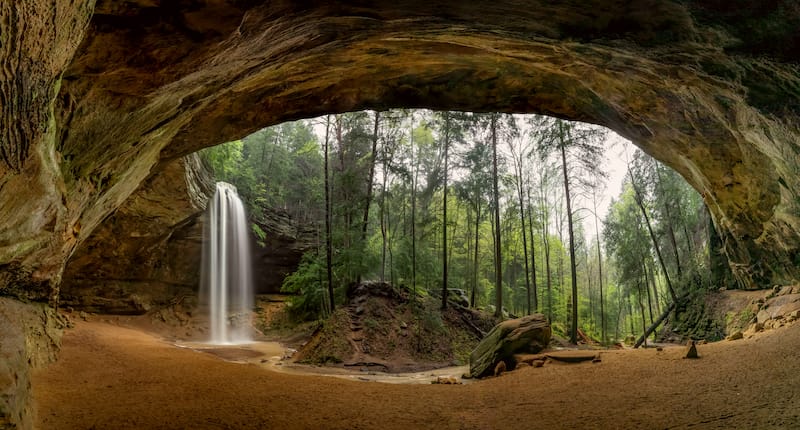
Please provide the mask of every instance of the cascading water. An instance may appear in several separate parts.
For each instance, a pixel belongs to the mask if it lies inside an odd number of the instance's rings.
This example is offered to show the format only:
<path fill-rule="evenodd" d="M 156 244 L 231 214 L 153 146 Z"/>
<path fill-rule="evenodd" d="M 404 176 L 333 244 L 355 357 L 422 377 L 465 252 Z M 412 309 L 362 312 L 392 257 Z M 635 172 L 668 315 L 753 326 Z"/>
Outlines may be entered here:
<path fill-rule="evenodd" d="M 203 267 L 201 279 L 201 299 L 209 310 L 210 324 L 210 344 L 232 344 L 247 343 L 251 341 L 249 321 L 250 312 L 253 307 L 253 295 L 248 226 L 243 205 L 234 186 L 223 182 L 217 182 L 214 196 L 209 207 L 208 222 L 205 229 L 203 253 Z"/>

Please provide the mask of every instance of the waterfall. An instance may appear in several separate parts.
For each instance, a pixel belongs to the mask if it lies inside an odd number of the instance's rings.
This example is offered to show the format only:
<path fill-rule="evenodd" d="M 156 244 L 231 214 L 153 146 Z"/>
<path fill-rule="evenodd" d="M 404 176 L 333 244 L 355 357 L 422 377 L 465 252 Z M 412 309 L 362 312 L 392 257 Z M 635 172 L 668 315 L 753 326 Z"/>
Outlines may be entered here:
<path fill-rule="evenodd" d="M 233 344 L 251 342 L 249 322 L 250 313 L 253 307 L 253 295 L 251 264 L 247 218 L 241 201 L 234 186 L 223 182 L 217 182 L 214 196 L 209 206 L 208 222 L 205 229 L 203 252 L 203 266 L 201 280 L 201 300 L 208 308 L 210 327 L 210 344 Z"/>

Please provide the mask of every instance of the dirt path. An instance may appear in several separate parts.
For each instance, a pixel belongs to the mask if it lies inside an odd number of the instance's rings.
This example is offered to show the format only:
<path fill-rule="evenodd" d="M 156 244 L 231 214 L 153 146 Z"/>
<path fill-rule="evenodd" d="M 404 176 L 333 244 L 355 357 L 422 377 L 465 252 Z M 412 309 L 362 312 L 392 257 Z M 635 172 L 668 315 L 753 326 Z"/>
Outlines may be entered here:
<path fill-rule="evenodd" d="M 700 346 L 701 360 L 681 360 L 681 349 L 604 352 L 601 364 L 547 365 L 542 368 L 527 368 L 469 385 L 400 385 L 352 381 L 320 376 L 304 376 L 272 372 L 254 364 L 230 363 L 212 355 L 174 346 L 143 332 L 99 322 L 80 322 L 65 334 L 59 362 L 34 374 L 33 387 L 39 411 L 38 427 L 42 429 L 373 429 L 396 429 L 627 428 L 800 428 L 800 374 L 797 370 L 797 352 L 800 345 L 800 324 L 749 339 Z"/>

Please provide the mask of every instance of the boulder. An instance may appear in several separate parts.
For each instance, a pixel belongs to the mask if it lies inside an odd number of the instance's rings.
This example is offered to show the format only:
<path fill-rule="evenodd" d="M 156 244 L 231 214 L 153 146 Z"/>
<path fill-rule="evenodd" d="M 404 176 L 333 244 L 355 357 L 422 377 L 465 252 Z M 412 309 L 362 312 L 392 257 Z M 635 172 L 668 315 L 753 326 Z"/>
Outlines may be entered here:
<path fill-rule="evenodd" d="M 463 307 L 469 307 L 469 299 L 466 293 L 463 289 L 457 289 L 449 288 L 448 291 L 448 300 L 454 303 Z"/>
<path fill-rule="evenodd" d="M 743 332 L 739 330 L 740 331 L 736 331 L 727 337 L 727 340 L 731 341 L 735 340 L 739 340 L 744 338 L 744 336 Z"/>
<path fill-rule="evenodd" d="M 537 353 L 546 347 L 549 343 L 551 335 L 550 325 L 545 316 L 541 314 L 534 314 L 520 318 L 504 321 L 496 325 L 470 354 L 470 376 L 479 378 L 492 375 L 499 362 L 503 361 L 509 370 L 514 368 L 515 361 L 513 355 L 521 353 Z"/>
<path fill-rule="evenodd" d="M 0 297 L 0 352 L 0 429 L 26 429 L 33 428 L 35 412 L 32 398 L 30 378 L 32 369 L 39 368 L 55 360 L 63 330 L 68 322 L 51 308 L 40 304 L 27 304 L 8 298 Z"/>

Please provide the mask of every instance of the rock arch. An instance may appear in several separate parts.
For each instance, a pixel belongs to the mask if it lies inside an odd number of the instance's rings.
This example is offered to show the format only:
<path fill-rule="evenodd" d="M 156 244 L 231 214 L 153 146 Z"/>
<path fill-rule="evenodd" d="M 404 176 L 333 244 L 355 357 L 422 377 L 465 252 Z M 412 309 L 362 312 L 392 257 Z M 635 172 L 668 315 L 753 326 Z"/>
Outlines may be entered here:
<path fill-rule="evenodd" d="M 800 10 L 789 0 L 732 10 L 725 2 L 652 0 L 559 2 L 500 0 L 481 2 L 400 0 L 368 2 L 261 2 L 250 0 L 159 2 L 138 0 L 122 3 L 106 0 L 76 2 L 31 0 L 23 7 L 0 8 L 2 31 L 8 41 L 0 53 L 2 110 L 0 190 L 0 293 L 57 301 L 60 277 L 68 257 L 145 179 L 181 156 L 285 120 L 360 109 L 399 107 L 541 113 L 607 125 L 682 174 L 702 194 L 723 237 L 725 251 L 742 286 L 755 287 L 800 280 L 800 127 L 800 79 L 798 75 Z"/>

